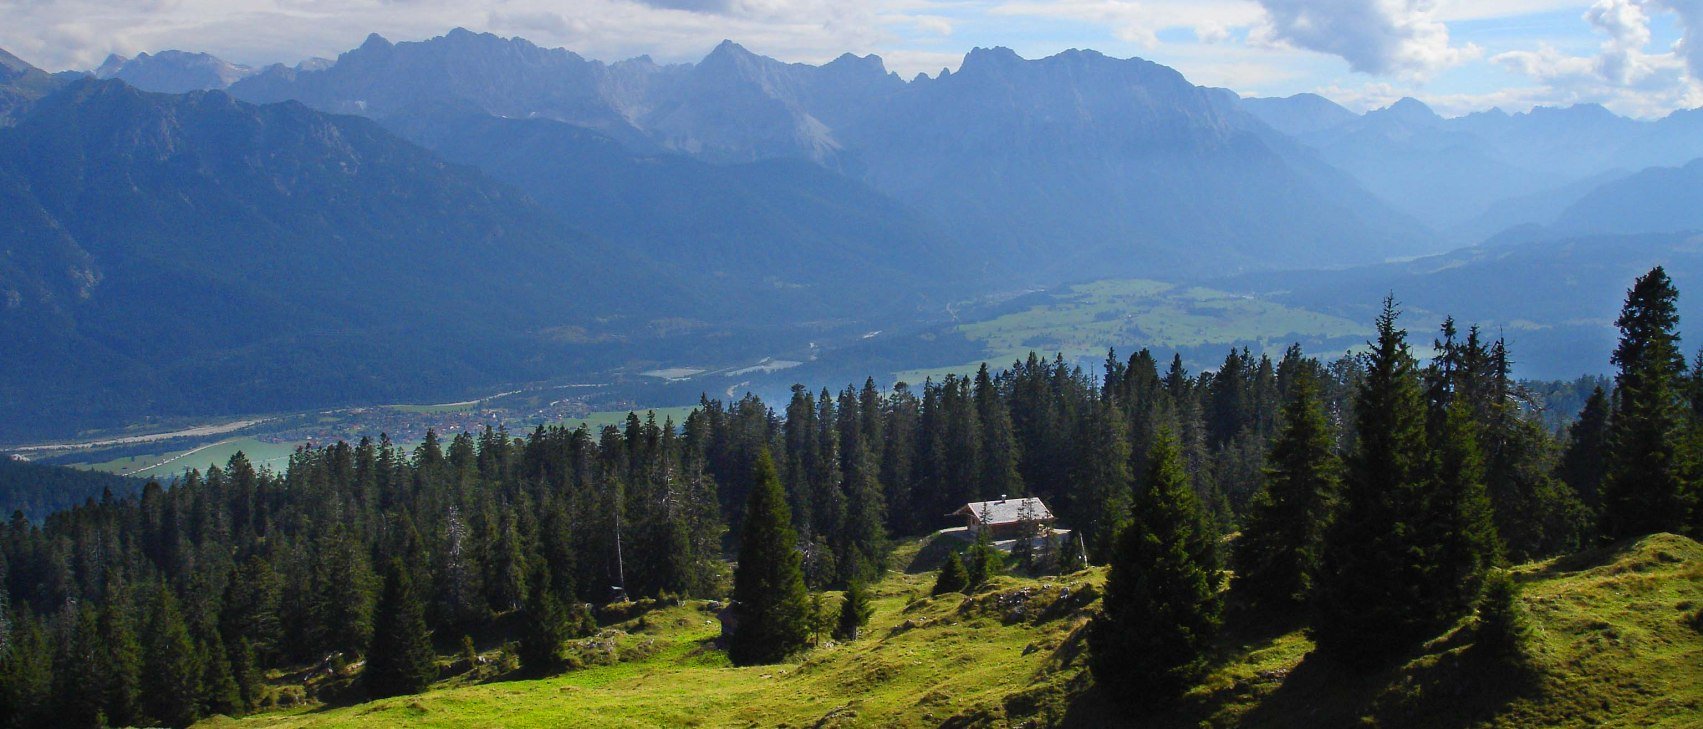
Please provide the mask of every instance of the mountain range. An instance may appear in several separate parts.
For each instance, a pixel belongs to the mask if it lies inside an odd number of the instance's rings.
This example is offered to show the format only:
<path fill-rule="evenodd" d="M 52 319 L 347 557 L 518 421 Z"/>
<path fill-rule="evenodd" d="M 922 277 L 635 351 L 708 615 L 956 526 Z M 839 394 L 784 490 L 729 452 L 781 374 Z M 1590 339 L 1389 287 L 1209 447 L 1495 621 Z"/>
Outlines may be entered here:
<path fill-rule="evenodd" d="M 903 80 L 877 57 L 845 55 L 823 65 L 783 63 L 725 41 L 697 64 L 659 64 L 646 57 L 611 63 L 460 28 L 428 41 L 393 43 L 376 35 L 336 59 L 254 68 L 180 50 L 110 59 L 92 73 L 47 73 L 0 51 L 0 335 L 17 344 L 0 353 L 1 440 L 130 423 L 144 416 L 187 417 L 455 395 L 505 383 L 814 349 L 873 330 L 946 320 L 964 300 L 1105 277 L 1224 278 L 1263 290 L 1391 278 L 1390 260 L 1435 254 L 1513 228 L 1522 232 L 1483 247 L 1697 230 L 1703 111 L 1638 122 L 1592 106 L 1444 119 L 1414 99 L 1359 115 L 1316 95 L 1264 100 L 1194 85 L 1170 67 L 1079 50 L 1028 61 L 1005 49 L 975 49 L 955 71 Z M 1360 273 L 1286 274 L 1281 271 L 1352 267 Z"/>
<path fill-rule="evenodd" d="M 786 158 L 809 161 L 867 185 L 974 241 L 990 270 L 1069 279 L 1091 271 L 1195 271 L 1267 266 L 1275 255 L 1296 265 L 1372 261 L 1424 251 L 1430 242 L 1420 225 L 1395 213 L 1307 151 L 1164 66 L 1080 50 L 1028 62 L 1006 49 L 979 49 L 968 55 L 958 72 L 903 81 L 874 56 L 843 56 L 821 66 L 781 63 L 725 41 L 696 65 L 659 65 L 644 57 L 608 65 L 570 52 L 458 29 L 438 39 L 393 44 L 375 35 L 320 71 L 274 67 L 230 85 L 231 94 L 259 104 L 294 99 L 327 112 L 363 114 L 384 121 L 449 104 L 500 118 L 556 120 L 603 134 L 638 152 L 664 151 L 719 165 Z"/>
<path fill-rule="evenodd" d="M 1564 108 L 1541 107 L 1513 115 L 1495 109 L 1446 120 L 1420 101 L 1409 98 L 1359 116 L 1317 95 L 1306 94 L 1282 99 L 1246 99 L 1242 107 L 1311 148 L 1397 209 L 1417 217 L 1451 242 L 1475 243 L 1513 225 L 1552 223 L 1560 210 L 1600 185 L 1650 167 L 1681 165 L 1703 156 L 1703 114 L 1696 110 L 1677 112 L 1658 120 L 1636 120 L 1616 115 L 1598 104 L 1582 104 Z"/>

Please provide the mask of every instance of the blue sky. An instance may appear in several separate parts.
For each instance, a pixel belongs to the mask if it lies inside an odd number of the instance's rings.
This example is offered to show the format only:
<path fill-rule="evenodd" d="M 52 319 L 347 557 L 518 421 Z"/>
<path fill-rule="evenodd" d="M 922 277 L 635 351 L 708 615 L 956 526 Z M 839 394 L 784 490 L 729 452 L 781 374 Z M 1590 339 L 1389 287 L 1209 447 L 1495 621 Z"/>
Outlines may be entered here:
<path fill-rule="evenodd" d="M 724 37 L 785 61 L 822 62 L 844 52 L 879 54 L 903 76 L 955 67 L 969 48 L 1002 45 L 1032 59 L 1070 48 L 1092 48 L 1118 57 L 1141 56 L 1175 67 L 1196 83 L 1226 87 L 1251 96 L 1318 92 L 1356 109 L 1374 108 L 1410 94 L 1451 115 L 1497 106 L 1516 112 L 1535 106 L 1595 102 L 1632 116 L 1651 117 L 1703 105 L 1703 0 L 982 0 L 301 0 L 0 0 L 0 46 L 50 70 L 93 68 L 107 55 L 169 49 L 204 50 L 238 63 L 259 64 L 334 56 L 376 31 L 393 40 L 420 40 L 459 26 L 571 49 L 591 57 L 612 61 L 645 53 L 665 62 L 694 62 Z"/>

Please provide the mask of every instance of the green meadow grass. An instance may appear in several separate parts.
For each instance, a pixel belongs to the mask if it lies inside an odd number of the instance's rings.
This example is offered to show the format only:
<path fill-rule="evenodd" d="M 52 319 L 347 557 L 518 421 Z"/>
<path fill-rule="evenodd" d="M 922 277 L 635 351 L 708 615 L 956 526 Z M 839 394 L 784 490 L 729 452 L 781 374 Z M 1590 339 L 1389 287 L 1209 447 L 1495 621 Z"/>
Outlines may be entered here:
<path fill-rule="evenodd" d="M 844 645 L 824 644 L 780 665 L 735 668 L 710 643 L 718 631 L 710 605 L 698 601 L 658 609 L 605 628 L 591 652 L 617 660 L 544 679 L 468 683 L 452 677 L 430 693 L 334 708 L 291 709 L 241 720 L 214 719 L 207 726 L 281 727 L 474 726 L 528 727 L 1105 726 L 1210 727 L 1500 727 L 1619 726 L 1696 727 L 1703 710 L 1703 546 L 1682 537 L 1659 535 L 1574 557 L 1522 566 L 1516 570 L 1536 632 L 1528 667 L 1507 668 L 1473 652 L 1470 618 L 1408 655 L 1378 670 L 1350 670 L 1317 657 L 1303 632 L 1278 620 L 1234 618 L 1217 648 L 1211 673 L 1172 707 L 1126 706 L 1092 683 L 1086 672 L 1083 627 L 1097 609 L 1102 570 L 1046 578 L 1002 577 L 972 595 L 926 596 L 933 572 L 892 572 L 876 589 L 876 614 L 864 637 Z M 914 563 L 920 544 L 906 545 L 894 564 Z"/>
<path fill-rule="evenodd" d="M 76 467 L 147 478 L 158 478 L 165 481 L 192 468 L 204 471 L 210 466 L 225 467 L 231 457 L 240 451 L 258 468 L 269 468 L 280 471 L 286 467 L 297 444 L 263 442 L 252 437 L 238 437 L 197 447 L 97 462 L 67 464 Z"/>
<path fill-rule="evenodd" d="M 985 342 L 990 352 L 1064 351 L 1067 355 L 1103 353 L 1108 346 L 1123 344 L 1168 349 L 1244 341 L 1286 343 L 1296 338 L 1337 338 L 1365 334 L 1369 327 L 1342 318 L 1278 304 L 1257 298 L 1197 287 L 1181 287 L 1149 280 L 1109 280 L 1074 286 L 1054 296 L 1054 301 L 985 321 L 962 325 L 959 330 L 972 339 Z"/>

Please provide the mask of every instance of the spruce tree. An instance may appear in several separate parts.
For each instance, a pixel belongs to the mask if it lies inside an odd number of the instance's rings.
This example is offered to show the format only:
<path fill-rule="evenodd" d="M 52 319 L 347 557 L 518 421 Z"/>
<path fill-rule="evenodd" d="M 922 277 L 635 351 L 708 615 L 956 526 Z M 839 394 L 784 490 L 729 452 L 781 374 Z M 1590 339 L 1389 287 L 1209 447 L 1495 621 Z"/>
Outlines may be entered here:
<path fill-rule="evenodd" d="M 524 606 L 521 638 L 518 649 L 522 667 L 533 674 L 543 675 L 557 667 L 561 660 L 560 654 L 562 645 L 572 634 L 567 610 L 551 585 L 550 572 L 540 559 L 536 563 L 528 580 L 532 587 Z"/>
<path fill-rule="evenodd" d="M 1406 332 L 1395 325 L 1398 315 L 1393 299 L 1387 298 L 1376 325 L 1377 338 L 1364 360 L 1364 378 L 1355 396 L 1353 440 L 1335 519 L 1325 535 L 1314 593 L 1310 632 L 1322 653 L 1362 665 L 1379 661 L 1425 635 L 1436 613 L 1428 588 L 1434 555 L 1427 552 L 1423 529 L 1429 475 L 1426 427 L 1427 410 L 1418 369 L 1406 342 Z"/>
<path fill-rule="evenodd" d="M 1066 501 L 1064 514 L 1095 560 L 1100 561 L 1109 553 L 1115 537 L 1127 521 L 1132 481 L 1131 463 L 1133 459 L 1130 430 L 1118 403 L 1097 399 L 1088 405 L 1089 409 L 1077 430 L 1075 441 L 1077 452 L 1071 463 L 1074 483 L 1070 498 Z"/>
<path fill-rule="evenodd" d="M 860 442 L 853 444 L 854 450 L 845 454 L 849 464 L 846 480 L 848 494 L 845 524 L 841 534 L 837 560 L 841 583 L 878 581 L 885 571 L 888 548 L 884 525 L 885 520 L 882 489 L 877 480 L 877 467 L 866 446 Z"/>
<path fill-rule="evenodd" d="M 1232 553 L 1235 576 L 1233 586 L 1248 596 L 1255 607 L 1289 611 L 1306 603 L 1318 570 L 1323 538 L 1335 504 L 1340 481 L 1340 465 L 1334 450 L 1334 437 L 1325 419 L 1315 374 L 1308 368 L 1295 373 L 1283 412 L 1283 426 L 1269 450 L 1265 488 L 1254 497 L 1248 518 Z"/>
<path fill-rule="evenodd" d="M 981 428 L 979 440 L 982 456 L 978 463 L 979 471 L 976 480 L 981 496 L 988 498 L 1003 498 L 1024 493 L 1024 484 L 1018 472 L 1018 464 L 1021 456 L 1020 443 L 1016 438 L 1010 411 L 990 373 L 987 363 L 983 363 L 976 374 L 974 382 L 974 399 L 977 421 Z"/>
<path fill-rule="evenodd" d="M 231 675 L 238 689 L 244 711 L 252 711 L 260 707 L 266 691 L 264 676 L 258 661 L 257 655 L 249 641 L 245 639 L 239 639 L 231 653 Z"/>
<path fill-rule="evenodd" d="M 264 660 L 282 653 L 283 629 L 279 618 L 283 585 L 280 577 L 268 560 L 258 555 L 251 557 L 232 573 L 226 589 L 219 621 L 223 635 L 247 637 Z"/>
<path fill-rule="evenodd" d="M 810 593 L 808 604 L 808 627 L 809 645 L 814 646 L 820 645 L 826 636 L 830 635 L 835 628 L 837 622 L 836 613 L 829 608 L 826 602 L 825 594 L 821 592 Z"/>
<path fill-rule="evenodd" d="M 1017 534 L 1011 554 L 1013 562 L 1025 570 L 1033 571 L 1036 566 L 1035 541 L 1041 534 L 1041 525 L 1038 520 L 1032 501 L 1024 500 L 1018 510 Z"/>
<path fill-rule="evenodd" d="M 55 669 L 55 656 L 45 626 L 31 616 L 21 614 L 13 623 L 10 638 L 4 652 L 0 652 L 0 726 L 13 727 L 50 726 L 51 699 Z"/>
<path fill-rule="evenodd" d="M 372 636 L 376 581 L 365 548 L 351 538 L 344 526 L 340 524 L 334 527 L 312 568 L 312 592 L 308 609 L 314 630 L 316 644 L 320 651 L 357 653 L 368 647 Z M 246 642 L 253 648 L 252 638 L 240 636 Z M 239 636 L 226 636 L 227 641 L 237 640 Z"/>
<path fill-rule="evenodd" d="M 1419 523 L 1423 553 L 1429 556 L 1428 575 L 1421 595 L 1432 614 L 1431 625 L 1441 626 L 1472 607 L 1478 596 L 1486 572 L 1501 560 L 1501 544 L 1494 525 L 1492 508 L 1484 480 L 1484 464 L 1471 405 L 1465 398 L 1456 397 L 1448 404 L 1441 429 L 1432 445 L 1431 482 L 1425 500 L 1425 516 Z"/>
<path fill-rule="evenodd" d="M 80 605 L 68 603 L 61 611 L 60 642 L 55 663 L 58 668 L 55 674 L 53 688 L 56 718 L 64 727 L 101 727 L 106 724 L 102 699 L 107 692 L 111 671 L 99 629 L 98 612 L 94 605 L 86 602 Z"/>
<path fill-rule="evenodd" d="M 797 536 L 792 527 L 792 518 L 772 459 L 765 449 L 757 458 L 752 476 L 753 485 L 745 511 L 737 566 L 734 576 L 733 608 L 737 626 L 730 641 L 729 655 L 736 664 L 746 665 L 778 662 L 807 644 L 811 619 L 808 595 L 804 585 Z"/>
<path fill-rule="evenodd" d="M 1560 478 L 1570 486 L 1587 507 L 1594 510 L 1600 508 L 1600 488 L 1605 475 L 1607 443 L 1611 405 L 1601 386 L 1595 387 L 1572 425 L 1568 428 L 1567 441 L 1557 470 Z"/>
<path fill-rule="evenodd" d="M 984 528 L 978 531 L 976 540 L 965 553 L 966 589 L 973 590 L 984 584 L 990 579 L 1002 573 L 1004 565 L 1003 554 L 993 545 L 988 529 Z"/>
<path fill-rule="evenodd" d="M 209 638 L 198 647 L 203 670 L 202 681 L 201 712 L 205 715 L 236 715 L 242 713 L 246 704 L 242 689 L 236 678 L 229 655 L 217 631 L 209 631 Z"/>
<path fill-rule="evenodd" d="M 1618 407 L 1612 418 L 1608 441 L 1608 469 L 1602 485 L 1601 531 L 1610 540 L 1663 531 L 1681 531 L 1686 524 L 1691 499 L 1692 459 L 1684 434 L 1687 408 L 1683 357 L 1678 348 L 1676 291 L 1663 269 L 1659 266 L 1635 281 L 1616 323 L 1622 335 L 1610 361 L 1617 366 Z"/>
<path fill-rule="evenodd" d="M 485 584 L 488 604 L 493 611 L 505 612 L 517 609 L 527 594 L 526 569 L 521 540 L 512 517 L 505 510 L 498 519 L 495 538 L 490 546 L 485 572 L 486 576 Z"/>
<path fill-rule="evenodd" d="M 1204 672 L 1207 649 L 1219 629 L 1222 604 L 1219 588 L 1222 578 L 1215 539 L 1203 515 L 1184 468 L 1178 443 L 1170 432 L 1162 429 L 1150 452 L 1149 470 L 1132 511 L 1131 523 L 1118 536 L 1110 563 L 1102 614 L 1095 617 L 1088 635 L 1091 669 L 1098 684 L 1116 696 L 1140 703 L 1165 703 L 1178 697 Z"/>
<path fill-rule="evenodd" d="M 1523 415 L 1512 400 L 1494 405 L 1490 422 L 1483 430 L 1481 442 L 1486 456 L 1485 479 L 1505 557 L 1509 562 L 1519 563 L 1575 551 L 1585 544 L 1594 530 L 1593 515 L 1575 490 L 1558 475 L 1557 450 L 1554 439 L 1537 420 Z"/>
<path fill-rule="evenodd" d="M 1081 535 L 1077 532 L 1071 532 L 1065 536 L 1058 553 L 1058 569 L 1061 574 L 1068 574 L 1087 568 L 1087 563 Z"/>
<path fill-rule="evenodd" d="M 421 600 L 414 589 L 412 573 L 400 558 L 392 558 L 384 578 L 384 588 L 376 609 L 372 644 L 368 651 L 365 677 L 368 694 L 375 698 L 418 693 L 425 690 L 436 676 L 435 658 Z"/>
<path fill-rule="evenodd" d="M 172 726 L 187 726 L 200 718 L 200 706 L 202 673 L 201 658 L 177 604 L 177 598 L 170 588 L 161 583 L 156 590 L 151 618 L 146 632 L 147 642 L 144 655 L 143 692 L 143 708 L 152 719 Z"/>
<path fill-rule="evenodd" d="M 103 686 L 105 693 L 103 710 L 107 721 L 117 726 L 138 725 L 142 720 L 140 704 L 141 697 L 142 649 L 134 623 L 134 609 L 128 588 L 117 584 L 108 586 L 107 597 L 100 609 L 99 623 L 108 674 Z"/>
<path fill-rule="evenodd" d="M 1477 606 L 1477 619 L 1474 631 L 1474 647 L 1494 659 L 1517 664 L 1523 661 L 1527 653 L 1531 632 L 1530 621 L 1520 597 L 1519 585 L 1506 570 L 1498 570 L 1486 577 L 1483 594 Z"/>
<path fill-rule="evenodd" d="M 835 640 L 846 641 L 856 640 L 863 626 L 867 625 L 873 613 L 873 609 L 868 592 L 861 582 L 853 582 L 846 588 L 834 633 Z"/>
<path fill-rule="evenodd" d="M 931 591 L 931 595 L 940 595 L 945 593 L 966 591 L 969 583 L 965 568 L 962 560 L 957 551 L 949 553 L 938 574 L 937 579 Z"/>

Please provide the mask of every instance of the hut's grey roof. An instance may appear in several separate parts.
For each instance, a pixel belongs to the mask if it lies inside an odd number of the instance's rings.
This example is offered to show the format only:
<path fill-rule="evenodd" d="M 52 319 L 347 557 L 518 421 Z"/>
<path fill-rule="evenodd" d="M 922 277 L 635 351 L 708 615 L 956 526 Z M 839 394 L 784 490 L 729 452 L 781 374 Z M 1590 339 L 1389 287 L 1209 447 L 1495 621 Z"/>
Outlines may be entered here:
<path fill-rule="evenodd" d="M 1023 519 L 1026 504 L 1030 519 L 1038 521 L 1050 520 L 1054 518 L 1051 512 L 1039 498 L 1024 498 L 968 503 L 954 514 L 956 515 L 973 514 L 982 519 L 985 513 L 986 524 L 997 524 L 1016 523 Z"/>

